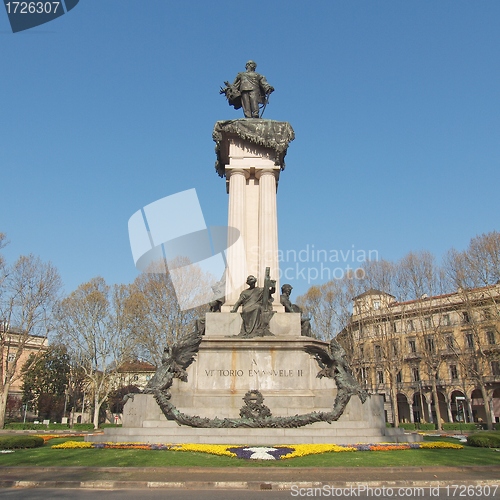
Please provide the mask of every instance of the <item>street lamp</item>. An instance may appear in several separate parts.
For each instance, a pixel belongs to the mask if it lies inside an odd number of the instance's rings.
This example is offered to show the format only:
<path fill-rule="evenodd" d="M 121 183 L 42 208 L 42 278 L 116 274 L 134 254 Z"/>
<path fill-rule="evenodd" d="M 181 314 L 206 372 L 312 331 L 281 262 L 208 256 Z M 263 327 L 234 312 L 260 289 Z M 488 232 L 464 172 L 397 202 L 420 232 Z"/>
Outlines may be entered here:
<path fill-rule="evenodd" d="M 419 379 L 418 383 L 420 392 L 420 397 L 421 415 L 421 419 L 424 424 L 426 422 L 425 417 L 424 409 L 423 404 L 423 387 L 422 380 Z"/>
<path fill-rule="evenodd" d="M 28 403 L 25 403 L 24 408 L 24 418 L 23 422 L 24 424 L 26 423 L 26 419 L 27 413 Z"/>
<path fill-rule="evenodd" d="M 462 433 L 462 426 L 461 428 L 462 420 L 462 414 L 465 421 L 465 400 L 466 398 L 462 396 L 456 396 L 455 399 L 457 406 L 457 417 L 459 421 L 460 433 Z M 461 404 L 461 413 L 460 415 L 460 410 L 459 401 Z"/>

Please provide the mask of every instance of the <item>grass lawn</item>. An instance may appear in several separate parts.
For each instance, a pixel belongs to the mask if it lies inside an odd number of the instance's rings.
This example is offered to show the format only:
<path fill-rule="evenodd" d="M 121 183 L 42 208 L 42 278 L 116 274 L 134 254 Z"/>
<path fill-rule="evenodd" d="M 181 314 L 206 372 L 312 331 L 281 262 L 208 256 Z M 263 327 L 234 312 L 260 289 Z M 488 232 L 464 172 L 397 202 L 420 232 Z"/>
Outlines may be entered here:
<path fill-rule="evenodd" d="M 35 449 L 20 450 L 7 454 L 0 454 L 0 466 L 63 466 L 126 467 L 140 466 L 145 467 L 185 466 L 214 467 L 369 467 L 400 466 L 435 466 L 500 465 L 500 453 L 492 449 L 478 448 L 466 446 L 461 450 L 435 449 L 424 449 L 410 450 L 327 453 L 284 460 L 245 460 L 231 457 L 210 455 L 205 453 L 158 450 L 86 449 L 52 449 L 51 446 L 70 440 L 84 440 L 80 438 L 58 438 L 48 441 L 43 447 Z M 442 441 L 459 442 L 454 439 L 426 437 L 425 441 Z"/>

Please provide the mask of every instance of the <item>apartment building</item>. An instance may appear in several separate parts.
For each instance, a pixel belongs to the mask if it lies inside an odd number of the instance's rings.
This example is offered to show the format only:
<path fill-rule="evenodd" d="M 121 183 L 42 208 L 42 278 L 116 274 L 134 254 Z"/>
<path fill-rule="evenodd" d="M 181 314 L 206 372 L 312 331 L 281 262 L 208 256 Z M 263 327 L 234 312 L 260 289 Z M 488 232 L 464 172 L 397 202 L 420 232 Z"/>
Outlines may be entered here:
<path fill-rule="evenodd" d="M 348 353 L 353 371 L 368 392 L 384 395 L 387 421 L 392 422 L 397 418 L 399 422 L 500 422 L 500 285 L 491 286 L 431 297 L 423 296 L 417 300 L 398 302 L 396 297 L 379 290 L 371 289 L 353 299 L 353 312 L 350 323 L 337 337 Z"/>

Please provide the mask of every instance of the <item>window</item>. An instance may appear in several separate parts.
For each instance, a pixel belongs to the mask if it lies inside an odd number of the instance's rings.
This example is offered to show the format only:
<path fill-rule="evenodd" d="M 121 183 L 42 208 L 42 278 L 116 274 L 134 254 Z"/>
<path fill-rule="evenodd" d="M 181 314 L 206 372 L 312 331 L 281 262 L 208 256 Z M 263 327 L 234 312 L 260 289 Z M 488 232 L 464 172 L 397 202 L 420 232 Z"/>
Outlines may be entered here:
<path fill-rule="evenodd" d="M 486 332 L 488 344 L 492 345 L 496 343 L 495 340 L 495 332 L 493 331 L 488 331 Z"/>
<path fill-rule="evenodd" d="M 7 362 L 13 362 L 15 359 L 15 355 L 17 354 L 13 353 L 9 353 L 7 358 Z"/>
<path fill-rule="evenodd" d="M 409 342 L 410 353 L 415 353 L 417 352 L 416 345 L 416 340 L 414 339 L 410 339 Z"/>
<path fill-rule="evenodd" d="M 446 346 L 448 350 L 454 350 L 455 342 L 454 344 L 454 339 L 453 335 L 448 335 L 446 338 Z"/>
<path fill-rule="evenodd" d="M 397 340 L 392 342 L 393 351 L 393 355 L 396 356 L 397 356 L 399 352 L 399 348 Z"/>
<path fill-rule="evenodd" d="M 428 336 L 426 337 L 425 338 L 425 343 L 426 351 L 430 353 L 434 353 L 435 351 L 434 339 L 432 336 Z"/>
<path fill-rule="evenodd" d="M 458 378 L 458 373 L 457 366 L 455 365 L 450 365 L 450 371 L 451 379 L 453 380 L 457 380 Z"/>
<path fill-rule="evenodd" d="M 468 312 L 464 311 L 463 313 L 462 311 L 462 317 L 463 323 L 470 323 L 470 318 Z"/>
<path fill-rule="evenodd" d="M 394 322 L 392 324 L 392 329 L 394 333 L 397 333 L 398 329 L 397 331 L 397 324 L 398 323 Z"/>
<path fill-rule="evenodd" d="M 430 329 L 432 326 L 432 322 L 431 317 L 425 317 L 424 320 L 424 326 L 426 329 Z"/>
<path fill-rule="evenodd" d="M 466 340 L 466 344 L 469 349 L 473 349 L 474 347 L 474 340 L 473 335 L 471 332 L 467 332 L 465 335 Z"/>
<path fill-rule="evenodd" d="M 361 344 L 359 346 L 359 352 L 361 360 L 363 357 L 364 359 L 364 346 L 365 345 Z"/>
<path fill-rule="evenodd" d="M 444 314 L 442 318 L 442 322 L 444 326 L 450 326 L 451 324 L 450 315 L 448 314 Z"/>
<path fill-rule="evenodd" d="M 375 345 L 375 357 L 377 360 L 381 359 L 382 355 L 381 346 L 379 345 Z"/>
<path fill-rule="evenodd" d="M 402 375 L 401 371 L 398 371 L 396 375 L 396 382 L 398 383 L 402 383 Z"/>
<path fill-rule="evenodd" d="M 420 381 L 420 376 L 418 367 L 413 367 L 412 370 L 412 377 L 414 382 L 416 382 Z"/>
<path fill-rule="evenodd" d="M 375 324 L 374 329 L 375 336 L 379 336 L 380 334 L 380 326 Z"/>
<path fill-rule="evenodd" d="M 377 377 L 379 385 L 384 383 L 384 376 L 383 371 L 377 371 Z"/>
<path fill-rule="evenodd" d="M 413 320 L 407 320 L 407 331 L 414 331 L 414 325 Z"/>
<path fill-rule="evenodd" d="M 139 380 L 139 376 L 138 375 L 134 375 L 133 377 L 133 381 L 138 381 Z"/>
<path fill-rule="evenodd" d="M 380 309 L 380 301 L 378 300 L 374 300 L 373 303 L 373 308 L 376 310 Z"/>
<path fill-rule="evenodd" d="M 485 320 L 489 320 L 492 319 L 492 313 L 490 309 L 489 308 L 485 308 L 483 312 L 483 316 Z"/>
<path fill-rule="evenodd" d="M 367 380 L 367 369 L 366 367 L 362 367 L 361 370 L 361 377 L 364 382 L 368 381 Z"/>
<path fill-rule="evenodd" d="M 500 363 L 497 361 L 492 361 L 491 364 L 492 375 L 495 376 L 500 376 Z"/>

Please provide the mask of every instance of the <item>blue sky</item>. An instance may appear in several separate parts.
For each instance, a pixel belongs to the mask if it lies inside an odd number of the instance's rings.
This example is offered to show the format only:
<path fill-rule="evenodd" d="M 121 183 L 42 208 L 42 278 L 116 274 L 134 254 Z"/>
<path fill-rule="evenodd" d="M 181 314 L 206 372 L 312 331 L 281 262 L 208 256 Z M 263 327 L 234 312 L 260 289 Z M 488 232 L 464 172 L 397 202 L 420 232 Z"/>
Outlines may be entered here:
<path fill-rule="evenodd" d="M 464 249 L 474 235 L 498 229 L 500 165 L 500 1 L 422 0 L 269 1 L 258 4 L 231 1 L 107 0 L 82 0 L 72 11 L 51 23 L 12 35 L 6 13 L 0 9 L 0 198 L 0 229 L 12 241 L 4 253 L 11 263 L 20 254 L 34 253 L 58 266 L 67 292 L 99 274 L 110 283 L 129 283 L 137 276 L 128 242 L 127 221 L 134 212 L 159 198 L 195 187 L 208 225 L 227 224 L 227 197 L 224 180 L 215 174 L 212 131 L 215 121 L 242 117 L 217 93 L 224 80 L 232 80 L 251 58 L 276 90 L 263 117 L 292 123 L 297 137 L 289 148 L 278 191 L 279 243 L 282 250 L 322 249 L 328 251 L 376 251 L 380 258 L 396 260 L 412 250 L 429 250 L 439 258 L 450 248 Z M 290 280 L 295 298 L 312 284 L 326 281 L 327 274 L 308 280 L 306 271 Z M 318 263 L 284 262 L 281 267 L 303 268 L 320 270 Z M 330 268 L 345 268 L 345 262 L 324 264 Z"/>

